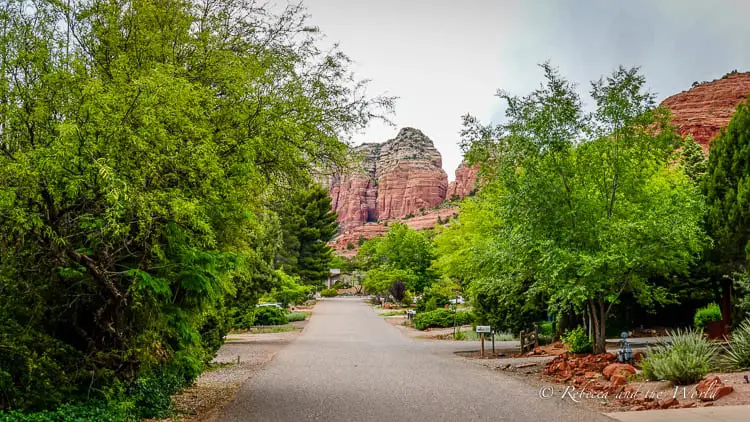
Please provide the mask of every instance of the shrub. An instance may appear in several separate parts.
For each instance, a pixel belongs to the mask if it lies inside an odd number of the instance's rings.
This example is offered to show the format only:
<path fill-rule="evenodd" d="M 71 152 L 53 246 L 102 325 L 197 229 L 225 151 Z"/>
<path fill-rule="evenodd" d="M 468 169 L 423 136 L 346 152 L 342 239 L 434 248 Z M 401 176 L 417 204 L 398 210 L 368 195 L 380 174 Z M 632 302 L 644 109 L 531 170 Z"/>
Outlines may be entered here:
<path fill-rule="evenodd" d="M 326 289 L 322 290 L 320 294 L 321 294 L 322 297 L 336 297 L 338 294 L 337 290 L 333 288 L 329 288 L 331 289 Z"/>
<path fill-rule="evenodd" d="M 93 401 L 91 402 L 76 404 L 65 404 L 53 410 L 34 412 L 11 411 L 7 412 L 0 412 L 0 422 L 99 422 L 134 422 L 138 419 L 133 410 L 133 402 L 115 402 Z"/>
<path fill-rule="evenodd" d="M 446 309 L 436 309 L 436 310 L 418 313 L 414 318 L 414 325 L 418 330 L 422 330 L 433 327 L 450 327 L 454 325 L 454 312 Z M 464 325 L 473 321 L 472 315 L 466 311 L 457 311 L 455 314 L 455 321 L 456 325 Z"/>
<path fill-rule="evenodd" d="M 728 369 L 738 371 L 750 369 L 750 319 L 747 319 L 736 328 L 733 332 L 727 347 L 725 347 L 726 354 L 723 359 L 723 364 Z"/>
<path fill-rule="evenodd" d="M 286 316 L 285 311 L 281 309 L 274 306 L 268 306 L 264 307 L 260 307 L 255 310 L 255 325 L 282 325 L 288 323 Z"/>
<path fill-rule="evenodd" d="M 406 287 L 404 283 L 400 281 L 394 281 L 391 286 L 389 291 L 391 295 L 396 302 L 402 302 L 404 298 L 406 291 Z"/>
<path fill-rule="evenodd" d="M 288 322 L 300 321 L 304 321 L 306 318 L 306 314 L 302 312 L 292 312 L 286 314 L 286 318 Z"/>
<path fill-rule="evenodd" d="M 413 296 L 411 292 L 407 290 L 408 291 L 405 291 L 402 301 L 401 300 L 402 305 L 409 307 L 413 302 Z"/>
<path fill-rule="evenodd" d="M 642 362 L 643 374 L 649 379 L 670 381 L 678 385 L 684 385 L 697 382 L 713 369 L 717 354 L 717 347 L 704 338 L 700 331 L 688 329 L 684 331 L 669 332 L 669 341 L 661 342 L 654 347 L 650 347 L 647 356 Z"/>
<path fill-rule="evenodd" d="M 166 418 L 170 416 L 173 410 L 171 396 L 181 388 L 186 385 L 187 381 L 184 377 L 180 376 L 177 370 L 173 369 L 164 368 L 152 374 L 139 378 L 133 387 L 131 394 L 136 400 L 136 410 L 141 418 Z"/>
<path fill-rule="evenodd" d="M 567 346 L 569 351 L 573 353 L 590 353 L 593 348 L 592 342 L 588 335 L 582 327 L 578 326 L 577 328 L 567 331 L 561 338 L 563 343 Z"/>
<path fill-rule="evenodd" d="M 443 308 L 447 304 L 449 303 L 449 297 L 436 291 L 433 289 L 426 289 L 417 304 L 417 312 L 425 312 L 432 311 L 439 308 Z"/>
<path fill-rule="evenodd" d="M 703 331 L 708 323 L 722 320 L 721 310 L 718 304 L 714 303 L 710 304 L 697 310 L 695 314 L 694 319 L 695 328 L 700 331 Z"/>

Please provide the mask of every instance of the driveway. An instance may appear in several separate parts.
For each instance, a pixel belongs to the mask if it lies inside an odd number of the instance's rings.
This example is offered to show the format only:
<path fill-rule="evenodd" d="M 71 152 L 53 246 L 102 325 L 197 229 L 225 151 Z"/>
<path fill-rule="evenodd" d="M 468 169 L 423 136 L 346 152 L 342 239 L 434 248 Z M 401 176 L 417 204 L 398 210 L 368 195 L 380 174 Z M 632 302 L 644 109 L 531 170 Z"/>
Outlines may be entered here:
<path fill-rule="evenodd" d="M 503 421 L 612 421 L 603 415 L 593 413 L 562 399 L 540 399 L 538 391 L 522 382 L 463 361 L 454 357 L 444 348 L 433 348 L 433 342 L 411 340 L 378 316 L 360 299 L 337 298 L 320 301 L 308 326 L 300 337 L 284 349 L 256 376 L 247 381 L 219 419 L 223 421 L 298 421 L 303 420 L 336 421 L 466 421 L 482 420 Z"/>

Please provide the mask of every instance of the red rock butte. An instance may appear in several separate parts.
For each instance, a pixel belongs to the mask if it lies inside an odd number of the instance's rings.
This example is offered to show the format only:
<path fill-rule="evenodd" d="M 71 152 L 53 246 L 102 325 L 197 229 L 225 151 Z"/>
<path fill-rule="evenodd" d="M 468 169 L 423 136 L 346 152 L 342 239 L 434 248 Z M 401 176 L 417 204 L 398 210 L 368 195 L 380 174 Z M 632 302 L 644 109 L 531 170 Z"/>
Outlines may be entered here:
<path fill-rule="evenodd" d="M 337 211 L 341 234 L 331 242 L 337 250 L 344 250 L 352 241 L 356 246 L 360 238 L 366 239 L 381 235 L 387 230 L 386 221 L 402 221 L 411 227 L 421 230 L 434 227 L 435 223 L 456 214 L 457 210 L 445 203 L 447 199 L 459 199 L 475 191 L 478 166 L 469 167 L 462 164 L 456 171 L 456 180 L 449 184 L 447 174 L 442 168 L 442 158 L 430 138 L 417 129 L 407 127 L 400 130 L 396 137 L 383 143 L 366 143 L 351 149 L 351 167 L 328 177 L 321 181 L 329 190 L 334 211 Z"/>
<path fill-rule="evenodd" d="M 750 93 L 750 73 L 741 73 L 733 72 L 720 79 L 709 82 L 695 84 L 693 88 L 671 96 L 664 100 L 661 104 L 672 112 L 672 122 L 677 128 L 680 135 L 691 135 L 707 152 L 711 141 L 719 132 L 722 128 L 727 126 L 736 108 Z"/>

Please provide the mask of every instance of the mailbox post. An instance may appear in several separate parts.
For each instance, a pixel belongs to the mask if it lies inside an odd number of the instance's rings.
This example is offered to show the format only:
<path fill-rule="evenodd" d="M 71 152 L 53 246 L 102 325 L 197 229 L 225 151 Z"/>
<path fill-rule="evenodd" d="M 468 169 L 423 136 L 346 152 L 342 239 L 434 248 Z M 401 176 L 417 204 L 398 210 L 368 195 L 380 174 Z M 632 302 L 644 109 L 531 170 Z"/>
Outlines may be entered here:
<path fill-rule="evenodd" d="M 476 326 L 476 332 L 480 334 L 481 348 L 480 353 L 482 358 L 485 356 L 484 337 L 485 333 L 491 333 L 491 327 L 489 326 Z M 494 337 L 493 339 L 493 350 L 494 348 Z"/>

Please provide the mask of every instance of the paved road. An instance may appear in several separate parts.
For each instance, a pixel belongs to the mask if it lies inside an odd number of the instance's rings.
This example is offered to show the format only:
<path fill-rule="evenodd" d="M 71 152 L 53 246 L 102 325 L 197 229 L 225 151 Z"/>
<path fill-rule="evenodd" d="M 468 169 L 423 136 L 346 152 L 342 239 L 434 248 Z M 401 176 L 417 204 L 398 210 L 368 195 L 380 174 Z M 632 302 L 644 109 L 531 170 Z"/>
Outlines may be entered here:
<path fill-rule="evenodd" d="M 592 413 L 561 399 L 540 399 L 536 390 L 517 380 L 453 357 L 445 348 L 434 348 L 432 342 L 408 339 L 359 300 L 342 298 L 322 301 L 315 308 L 313 317 L 302 336 L 281 351 L 268 366 L 242 386 L 236 398 L 225 410 L 219 421 L 295 421 L 308 420 L 327 421 L 466 421 L 483 420 L 520 422 L 525 421 L 612 421 L 604 415 Z"/>

